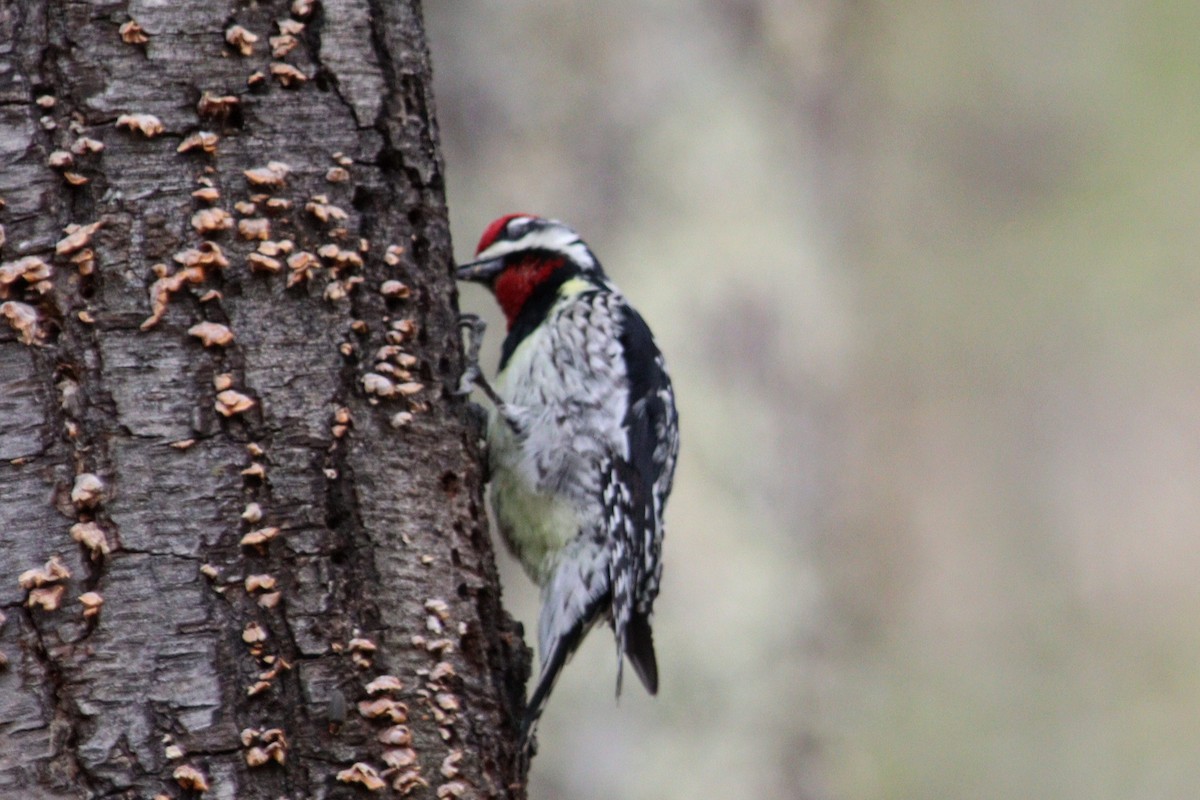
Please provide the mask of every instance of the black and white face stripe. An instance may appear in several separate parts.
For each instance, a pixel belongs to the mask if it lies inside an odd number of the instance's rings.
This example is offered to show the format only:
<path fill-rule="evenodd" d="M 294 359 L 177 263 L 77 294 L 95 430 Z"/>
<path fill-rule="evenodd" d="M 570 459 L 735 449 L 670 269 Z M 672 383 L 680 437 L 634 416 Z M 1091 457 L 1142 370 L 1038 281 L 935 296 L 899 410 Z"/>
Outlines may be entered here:
<path fill-rule="evenodd" d="M 509 220 L 502 235 L 493 243 L 477 254 L 477 261 L 491 260 L 515 253 L 530 251 L 538 251 L 560 254 L 577 264 L 582 271 L 595 270 L 598 263 L 588 247 L 574 230 L 559 221 L 526 216 Z"/>

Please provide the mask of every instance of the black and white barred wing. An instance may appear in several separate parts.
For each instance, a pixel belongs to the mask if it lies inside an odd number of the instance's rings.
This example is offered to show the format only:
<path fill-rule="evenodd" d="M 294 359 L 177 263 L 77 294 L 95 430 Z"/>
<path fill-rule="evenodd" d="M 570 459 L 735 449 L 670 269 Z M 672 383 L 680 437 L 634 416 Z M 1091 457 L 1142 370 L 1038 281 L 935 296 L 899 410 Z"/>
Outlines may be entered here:
<path fill-rule="evenodd" d="M 597 291 L 579 295 L 557 318 L 559 344 L 574 341 L 548 355 L 555 373 L 575 390 L 561 394 L 571 398 L 569 412 L 554 420 L 553 426 L 573 444 L 569 453 L 540 451 L 539 475 L 562 475 L 562 487 L 584 492 L 586 506 L 597 510 L 561 552 L 552 575 L 543 587 L 543 604 L 538 626 L 542 669 L 527 710 L 526 733 L 536 720 L 562 667 L 594 623 L 603 615 L 611 619 L 618 646 L 618 693 L 624 656 L 628 657 L 649 693 L 657 692 L 657 668 L 649 620 L 661 577 L 662 511 L 671 485 L 678 446 L 677 419 L 672 390 L 658 349 L 643 319 L 616 293 Z M 547 468 L 559 461 L 567 465 L 587 464 L 581 473 L 571 466 L 558 470 Z"/>
<path fill-rule="evenodd" d="M 612 559 L 610 565 L 612 592 L 611 615 L 620 655 L 627 655 L 649 693 L 657 693 L 657 667 L 649 621 L 662 575 L 663 511 L 670 491 L 678 448 L 677 416 L 671 384 L 662 357 L 644 320 L 629 306 L 622 307 L 621 341 L 628 380 L 629 402 L 622 426 L 624 432 L 623 453 L 608 463 L 603 480 Z"/>

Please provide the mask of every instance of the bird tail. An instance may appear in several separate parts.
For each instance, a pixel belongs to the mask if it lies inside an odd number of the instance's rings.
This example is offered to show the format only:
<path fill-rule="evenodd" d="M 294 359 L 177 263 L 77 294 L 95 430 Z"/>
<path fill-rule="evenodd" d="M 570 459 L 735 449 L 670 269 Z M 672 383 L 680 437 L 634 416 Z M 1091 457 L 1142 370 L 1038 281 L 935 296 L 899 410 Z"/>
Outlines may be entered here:
<path fill-rule="evenodd" d="M 648 615 L 635 613 L 631 616 L 626 632 L 625 653 L 647 692 L 651 695 L 656 695 L 658 688 L 658 672 L 652 632 Z M 618 681 L 618 694 L 621 687 Z"/>
<path fill-rule="evenodd" d="M 536 727 L 563 667 L 580 644 L 591 625 L 581 624 L 553 643 L 548 657 L 544 661 L 536 684 L 527 704 L 520 730 L 520 751 L 528 753 Z M 644 687 L 650 695 L 656 695 L 658 688 L 658 671 L 649 616 L 645 614 L 635 614 L 630 618 L 626 631 L 624 651 Z M 617 692 L 619 696 L 621 686 L 620 667 L 618 671 Z"/>
<path fill-rule="evenodd" d="M 537 682 L 526 706 L 520 729 L 520 751 L 528 752 L 537 723 L 545 708 L 552 690 L 567 660 L 568 652 L 564 642 L 560 641 L 549 659 L 543 663 Z"/>
<path fill-rule="evenodd" d="M 541 667 L 537 682 L 527 704 L 520 731 L 520 747 L 523 752 L 528 752 L 534 730 L 562 670 L 596 620 L 607 598 L 602 596 L 588 600 L 582 609 L 568 618 L 553 606 L 544 606 L 539 626 L 539 649 L 541 653 Z M 565 621 L 568 626 L 563 631 Z"/>

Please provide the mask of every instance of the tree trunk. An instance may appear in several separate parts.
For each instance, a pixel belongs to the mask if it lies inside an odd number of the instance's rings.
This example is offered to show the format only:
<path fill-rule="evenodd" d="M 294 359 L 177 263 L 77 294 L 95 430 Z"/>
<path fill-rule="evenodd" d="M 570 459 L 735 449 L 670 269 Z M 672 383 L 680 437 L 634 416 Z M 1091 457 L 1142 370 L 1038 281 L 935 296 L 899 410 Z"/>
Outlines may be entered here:
<path fill-rule="evenodd" d="M 475 435 L 450 389 L 462 365 L 427 49 L 416 0 L 343 0 L 210 3 L 0 0 L 0 262 L 0 635 L 0 798 L 136 797 L 303 798 L 370 796 L 522 797 L 523 775 L 512 748 L 529 656 L 501 606 L 483 508 Z"/>

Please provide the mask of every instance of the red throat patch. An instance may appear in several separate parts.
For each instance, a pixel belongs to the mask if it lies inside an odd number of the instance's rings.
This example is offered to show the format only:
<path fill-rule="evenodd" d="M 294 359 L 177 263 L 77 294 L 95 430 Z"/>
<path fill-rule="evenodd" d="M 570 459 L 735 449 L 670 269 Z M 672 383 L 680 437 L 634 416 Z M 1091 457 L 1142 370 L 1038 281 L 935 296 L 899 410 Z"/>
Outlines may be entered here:
<path fill-rule="evenodd" d="M 479 241 L 476 251 L 477 255 L 495 242 L 502 232 L 509 221 L 515 218 L 532 215 L 521 213 L 513 213 L 500 217 L 489 224 L 483 233 Z"/>
<path fill-rule="evenodd" d="M 492 287 L 497 301 L 505 315 L 509 330 L 535 290 L 553 275 L 555 271 L 565 264 L 565 259 L 560 257 L 543 258 L 531 256 L 507 267 L 495 280 Z"/>

